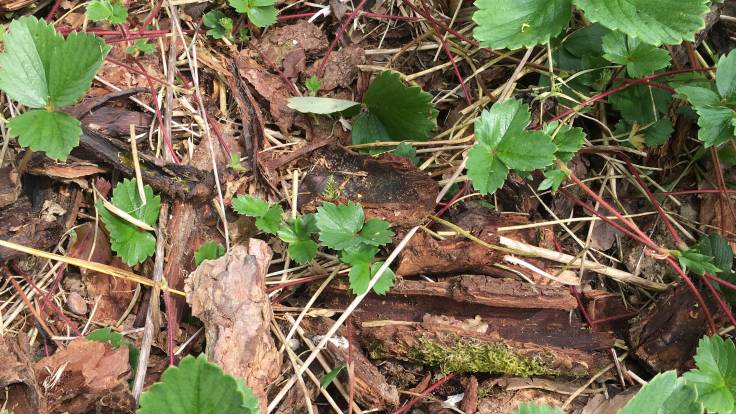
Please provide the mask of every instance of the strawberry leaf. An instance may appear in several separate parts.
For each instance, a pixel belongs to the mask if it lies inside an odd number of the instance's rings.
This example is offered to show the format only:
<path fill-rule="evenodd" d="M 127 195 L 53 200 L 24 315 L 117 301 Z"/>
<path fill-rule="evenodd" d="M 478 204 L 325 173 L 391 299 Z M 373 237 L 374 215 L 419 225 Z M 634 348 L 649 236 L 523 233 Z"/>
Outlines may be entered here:
<path fill-rule="evenodd" d="M 150 387 L 141 397 L 140 404 L 137 414 L 185 414 L 208 413 L 233 413 L 254 414 L 258 413 L 258 400 L 249 388 L 245 386 L 242 379 L 237 379 L 224 373 L 222 369 L 216 365 L 208 362 L 204 353 L 196 357 L 188 356 L 181 360 L 178 366 L 172 366 L 166 369 L 159 382 Z"/>
<path fill-rule="evenodd" d="M 523 403 L 519 405 L 516 409 L 511 412 L 511 414 L 564 414 L 564 411 L 558 408 L 553 408 L 544 403 L 540 404 L 533 403 Z"/>
<path fill-rule="evenodd" d="M 267 233 L 272 234 L 276 234 L 278 231 L 281 225 L 283 213 L 283 210 L 281 206 L 277 204 L 271 206 L 263 216 L 256 218 L 255 223 L 256 227 L 261 230 Z"/>
<path fill-rule="evenodd" d="M 716 92 L 709 88 L 687 85 L 676 88 L 677 96 L 686 100 L 693 106 L 720 105 L 720 98 Z"/>
<path fill-rule="evenodd" d="M 243 14 L 247 14 L 249 20 L 255 25 L 259 27 L 265 27 L 276 23 L 277 17 L 277 10 L 275 9 L 273 0 L 229 0 L 229 4 L 238 12 Z"/>
<path fill-rule="evenodd" d="M 674 129 L 672 122 L 666 118 L 662 118 L 650 126 L 645 131 L 645 136 L 644 141 L 647 147 L 652 148 L 665 144 L 673 133 Z"/>
<path fill-rule="evenodd" d="M 287 106 L 292 109 L 296 110 L 303 113 L 326 114 L 331 114 L 351 110 L 360 105 L 360 103 L 348 100 L 320 97 L 307 96 L 309 97 L 293 97 L 289 99 Z"/>
<path fill-rule="evenodd" d="M 684 377 L 688 384 L 694 385 L 697 391 L 699 401 L 703 403 L 708 412 L 721 414 L 728 413 L 733 413 L 736 406 L 736 350 L 731 339 L 725 340 L 718 336 L 702 338 L 699 343 L 696 354 L 694 358 L 697 368 L 685 373 Z"/>
<path fill-rule="evenodd" d="M 233 199 L 232 205 L 234 210 L 239 214 L 251 217 L 262 217 L 266 215 L 269 209 L 269 205 L 267 201 L 261 199 L 250 195 L 241 195 Z"/>
<path fill-rule="evenodd" d="M 603 37 L 603 48 L 604 52 L 603 57 L 613 63 L 625 65 L 628 73 L 631 77 L 638 78 L 651 74 L 660 69 L 666 68 L 670 63 L 670 54 L 665 50 L 649 44 L 641 42 L 638 38 L 627 36 L 619 32 L 613 31 Z"/>
<path fill-rule="evenodd" d="M 473 20 L 477 25 L 473 32 L 474 37 L 481 42 L 482 46 L 493 48 L 501 48 L 516 49 L 522 47 L 530 47 L 545 43 L 552 37 L 560 33 L 569 23 L 572 10 L 571 0 L 476 0 L 475 5 L 478 9 L 473 16 Z"/>
<path fill-rule="evenodd" d="M 382 246 L 390 243 L 394 234 L 390 229 L 390 224 L 387 222 L 379 218 L 373 218 L 365 223 L 360 233 L 361 241 L 366 244 L 374 246 Z"/>
<path fill-rule="evenodd" d="M 87 4 L 87 16 L 90 20 L 97 21 L 106 21 L 113 25 L 124 24 L 128 16 L 128 11 L 124 4 L 120 1 L 108 0 L 93 0 Z"/>
<path fill-rule="evenodd" d="M 44 151 L 49 158 L 65 161 L 72 149 L 77 146 L 82 132 L 79 121 L 67 113 L 61 112 L 51 112 L 36 109 L 28 111 L 9 120 L 8 125 L 11 136 L 19 138 L 20 145 L 36 151 Z"/>
<path fill-rule="evenodd" d="M 502 187 L 508 175 L 508 169 L 504 163 L 498 158 L 492 155 L 487 147 L 480 144 L 475 144 L 468 153 L 467 162 L 467 175 L 471 180 L 473 187 L 483 195 L 495 192 Z"/>
<path fill-rule="evenodd" d="M 684 251 L 678 251 L 674 254 L 678 258 L 680 265 L 684 271 L 690 271 L 701 276 L 705 273 L 715 273 L 720 272 L 720 269 L 713 264 L 714 257 L 699 253 L 697 249 L 689 249 Z"/>
<path fill-rule="evenodd" d="M 531 171 L 549 166 L 554 162 L 557 147 L 552 142 L 549 136 L 540 131 L 536 131 L 506 136 L 501 142 L 496 150 L 496 155 L 508 168 L 523 171 Z"/>
<path fill-rule="evenodd" d="M 373 291 L 377 294 L 384 295 L 390 290 L 394 283 L 395 275 L 393 271 L 389 268 L 386 268 L 383 274 L 377 280 L 373 287 Z M 375 262 L 371 267 L 370 272 L 370 276 L 369 281 L 377 273 L 379 269 L 385 262 Z"/>
<path fill-rule="evenodd" d="M 202 244 L 194 254 L 195 261 L 195 265 L 198 267 L 203 261 L 208 260 L 213 260 L 219 258 L 225 254 L 225 249 L 223 245 L 212 240 L 208 240 Z"/>
<path fill-rule="evenodd" d="M 709 8 L 707 0 L 574 0 L 575 5 L 584 11 L 586 17 L 593 22 L 599 22 L 605 26 L 619 31 L 653 45 L 668 44 L 680 44 L 684 40 L 694 40 L 694 33 L 705 27 L 704 17 Z"/>
<path fill-rule="evenodd" d="M 315 216 L 315 223 L 320 232 L 319 235 L 320 241 L 327 247 L 337 250 L 343 250 L 352 247 L 356 247 L 361 243 L 361 239 L 357 234 L 362 229 L 364 220 L 363 207 L 350 201 L 346 204 L 337 205 L 328 202 L 317 208 L 317 212 Z"/>
<path fill-rule="evenodd" d="M 693 107 L 699 116 L 698 121 L 699 130 L 698 133 L 698 139 L 704 143 L 704 147 L 708 148 L 712 146 L 717 146 L 733 138 L 734 134 L 734 128 L 733 121 L 736 116 L 736 112 L 727 106 L 717 105 L 705 105 Z"/>
<path fill-rule="evenodd" d="M 733 50 L 726 55 L 721 56 L 717 64 L 716 81 L 716 87 L 721 97 L 729 102 L 733 102 L 736 101 L 736 50 Z"/>
<path fill-rule="evenodd" d="M 557 149 L 555 153 L 556 158 L 564 162 L 569 162 L 580 148 L 584 145 L 585 139 L 585 132 L 580 128 L 572 128 L 565 124 L 560 124 L 559 120 L 544 125 L 543 132 L 553 138 L 553 142 Z"/>
<path fill-rule="evenodd" d="M 352 125 L 352 133 L 351 131 L 352 144 L 356 145 L 365 143 L 391 141 L 391 136 L 384 125 L 378 117 L 369 111 L 365 111 L 355 118 Z"/>
<path fill-rule="evenodd" d="M 317 243 L 311 239 L 311 235 L 318 231 L 313 221 L 315 221 L 314 215 L 310 214 L 297 217 L 289 220 L 286 225 L 281 227 L 277 233 L 280 239 L 289 244 L 288 250 L 290 257 L 300 264 L 306 264 L 315 257 L 317 249 Z"/>
<path fill-rule="evenodd" d="M 567 177 L 567 173 L 558 168 L 550 168 L 544 171 L 544 175 L 545 179 L 539 184 L 538 190 L 542 191 L 550 189 L 554 192 L 556 192 Z"/>
<path fill-rule="evenodd" d="M 643 386 L 639 392 L 619 411 L 619 414 L 658 414 L 662 413 L 675 414 L 702 414 L 702 406 L 696 402 L 696 391 L 692 386 L 687 384 L 683 378 L 678 378 L 676 371 L 672 370 L 657 375 L 647 384 Z"/>
<path fill-rule="evenodd" d="M 141 263 L 155 252 L 156 238 L 149 232 L 141 230 L 134 225 L 107 210 L 100 201 L 97 206 L 100 215 L 110 235 L 111 247 L 123 260 L 127 265 L 131 266 Z M 160 196 L 154 196 L 153 191 L 149 185 L 144 186 L 144 192 L 147 203 L 143 204 L 138 191 L 135 179 L 127 179 L 117 185 L 113 190 L 112 204 L 133 217 L 151 226 L 155 225 L 161 205 Z"/>

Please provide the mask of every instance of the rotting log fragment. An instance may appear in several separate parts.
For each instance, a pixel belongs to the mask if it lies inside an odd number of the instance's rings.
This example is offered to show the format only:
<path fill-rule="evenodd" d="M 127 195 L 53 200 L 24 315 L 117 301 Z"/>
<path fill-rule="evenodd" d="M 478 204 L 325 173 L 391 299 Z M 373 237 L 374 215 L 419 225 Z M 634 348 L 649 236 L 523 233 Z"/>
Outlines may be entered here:
<path fill-rule="evenodd" d="M 338 145 L 333 145 L 316 150 L 310 159 L 311 170 L 304 178 L 300 190 L 306 194 L 299 196 L 299 208 L 303 211 L 313 211 L 319 203 L 325 201 L 340 203 L 350 201 L 360 203 L 363 207 L 367 218 L 378 217 L 397 225 L 408 226 L 417 224 L 433 211 L 438 190 L 436 182 L 415 167 L 405 158 L 386 154 L 377 158 L 356 153 Z"/>

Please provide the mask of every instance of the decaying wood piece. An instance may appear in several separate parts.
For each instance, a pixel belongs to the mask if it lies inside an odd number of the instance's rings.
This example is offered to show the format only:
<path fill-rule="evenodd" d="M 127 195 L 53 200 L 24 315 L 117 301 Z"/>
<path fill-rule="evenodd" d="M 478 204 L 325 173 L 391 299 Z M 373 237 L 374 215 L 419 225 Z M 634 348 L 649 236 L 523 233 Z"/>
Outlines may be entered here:
<path fill-rule="evenodd" d="M 631 322 L 627 338 L 630 345 L 630 352 L 640 360 L 654 373 L 674 369 L 689 369 L 691 359 L 695 352 L 699 340 L 707 331 L 707 324 L 704 314 L 692 292 L 683 283 L 661 295 L 636 319 Z"/>
<path fill-rule="evenodd" d="M 67 213 L 68 205 L 66 205 L 69 200 L 60 200 L 64 196 L 59 193 L 59 199 L 64 205 L 50 199 L 43 201 L 46 208 L 39 206 L 35 210 L 30 200 L 23 195 L 12 204 L 0 209 L 0 239 L 40 250 L 45 250 L 57 244 L 65 229 L 65 222 L 64 217 Z M 10 249 L 0 247 L 0 261 L 23 257 L 25 253 Z"/>
<path fill-rule="evenodd" d="M 399 405 L 399 395 L 396 387 L 387 383 L 386 379 L 378 370 L 375 365 L 367 359 L 358 346 L 354 344 L 350 357 L 353 363 L 354 375 L 355 399 L 363 406 L 382 410 Z M 323 354 L 327 355 L 333 367 L 341 365 L 347 365 L 348 359 L 348 344 L 344 334 L 344 328 L 340 328 L 333 340 L 329 341 Z M 334 322 L 325 318 L 318 317 L 313 319 L 307 318 L 302 323 L 306 332 L 314 337 L 325 334 Z"/>
<path fill-rule="evenodd" d="M 15 202 L 21 194 L 20 178 L 15 170 L 12 166 L 7 166 L 0 169 L 0 208 L 3 208 Z"/>
<path fill-rule="evenodd" d="M 46 409 L 45 399 L 35 377 L 28 341 L 24 334 L 16 337 L 6 336 L 0 338 L 0 406 L 15 414 L 46 414 Z"/>
<path fill-rule="evenodd" d="M 338 145 L 331 145 L 314 151 L 309 161 L 311 168 L 299 188 L 305 194 L 299 198 L 299 208 L 303 211 L 312 211 L 321 201 L 342 202 L 351 201 L 360 203 L 365 210 L 366 218 L 379 217 L 396 225 L 416 225 L 433 211 L 438 190 L 436 182 L 415 167 L 405 157 L 397 157 L 390 154 L 376 158 L 356 153 Z"/>
<path fill-rule="evenodd" d="M 61 349 L 52 355 L 42 359 L 35 364 L 35 372 L 38 383 L 47 382 L 54 385 L 46 388 L 46 394 L 49 413 L 66 412 L 73 414 L 86 413 L 97 406 L 102 399 L 113 394 L 129 395 L 127 381 L 131 374 L 128 358 L 128 350 L 125 346 L 115 349 L 110 343 L 104 342 L 90 341 L 83 338 L 73 340 L 66 349 Z M 49 377 L 62 372 L 58 381 L 49 380 Z M 129 397 L 128 401 L 135 403 Z M 128 407 L 133 408 L 134 404 Z"/>
<path fill-rule="evenodd" d="M 557 347 L 530 342 L 523 342 L 505 339 L 491 326 L 477 319 L 464 321 L 446 316 L 425 315 L 421 322 L 392 324 L 372 327 L 364 324 L 362 332 L 368 342 L 371 356 L 375 358 L 393 358 L 438 367 L 446 372 L 493 373 L 501 373 L 520 376 L 544 376 L 585 377 L 593 374 L 609 363 L 604 352 L 588 352 L 578 349 Z"/>
<path fill-rule="evenodd" d="M 267 244 L 261 240 L 251 239 L 248 246 L 238 245 L 232 247 L 230 253 L 216 260 L 205 261 L 186 280 L 185 290 L 194 315 L 201 319 L 205 326 L 208 359 L 222 367 L 225 372 L 243 378 L 260 399 L 262 409 L 266 408 L 267 399 L 266 390 L 280 373 L 281 357 L 274 343 L 269 326 L 273 317 L 269 299 L 265 292 L 265 276 L 272 253 Z"/>

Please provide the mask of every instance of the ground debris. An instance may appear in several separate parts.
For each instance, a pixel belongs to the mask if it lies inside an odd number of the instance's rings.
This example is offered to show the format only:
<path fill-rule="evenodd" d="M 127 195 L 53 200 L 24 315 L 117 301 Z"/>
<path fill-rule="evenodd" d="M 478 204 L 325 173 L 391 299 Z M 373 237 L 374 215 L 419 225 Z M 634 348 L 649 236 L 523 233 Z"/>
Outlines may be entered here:
<path fill-rule="evenodd" d="M 46 414 L 46 409 L 45 399 L 37 382 L 35 376 L 27 338 L 24 334 L 16 337 L 0 336 L 0 406 L 15 414 Z"/>

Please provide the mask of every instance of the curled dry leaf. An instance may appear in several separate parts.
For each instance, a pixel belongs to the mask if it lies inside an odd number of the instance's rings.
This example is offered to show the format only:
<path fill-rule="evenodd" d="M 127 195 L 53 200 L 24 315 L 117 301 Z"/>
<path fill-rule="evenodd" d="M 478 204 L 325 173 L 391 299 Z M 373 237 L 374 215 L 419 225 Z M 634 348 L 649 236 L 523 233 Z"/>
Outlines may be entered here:
<path fill-rule="evenodd" d="M 222 367 L 226 373 L 243 378 L 260 399 L 261 409 L 265 411 L 267 399 L 266 389 L 280 375 L 281 359 L 270 333 L 270 324 L 273 317 L 269 299 L 265 292 L 265 276 L 272 253 L 267 244 L 261 240 L 250 239 L 248 246 L 238 245 L 232 247 L 230 253 L 218 259 L 203 262 L 186 280 L 185 289 L 192 313 L 204 323 L 207 346 L 206 352 L 208 360 Z"/>

